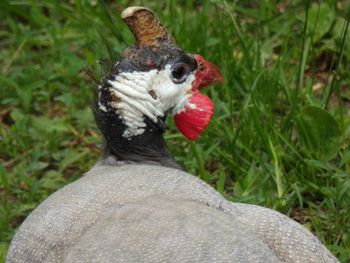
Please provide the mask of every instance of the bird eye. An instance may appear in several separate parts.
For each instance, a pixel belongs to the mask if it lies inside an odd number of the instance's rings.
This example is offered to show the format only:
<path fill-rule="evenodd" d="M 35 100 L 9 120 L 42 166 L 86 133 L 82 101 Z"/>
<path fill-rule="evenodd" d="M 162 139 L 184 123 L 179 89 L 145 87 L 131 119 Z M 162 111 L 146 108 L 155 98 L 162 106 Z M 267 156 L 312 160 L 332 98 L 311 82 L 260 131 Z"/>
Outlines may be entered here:
<path fill-rule="evenodd" d="M 174 83 L 179 84 L 184 82 L 187 78 L 189 69 L 187 65 L 182 63 L 177 63 L 179 64 L 174 65 L 171 71 L 171 78 Z"/>

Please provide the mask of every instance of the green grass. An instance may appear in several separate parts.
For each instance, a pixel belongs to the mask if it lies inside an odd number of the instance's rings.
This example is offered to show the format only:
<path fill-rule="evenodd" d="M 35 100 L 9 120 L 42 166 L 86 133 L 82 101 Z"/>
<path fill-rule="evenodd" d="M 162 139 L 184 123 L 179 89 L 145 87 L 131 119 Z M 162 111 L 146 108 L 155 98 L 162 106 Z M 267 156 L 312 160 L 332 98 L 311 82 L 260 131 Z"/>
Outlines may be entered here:
<path fill-rule="evenodd" d="M 163 5 L 158 1 L 119 1 L 115 3 L 92 1 L 10 1 L 0 1 L 0 161 L 0 261 L 4 259 L 10 241 L 19 225 L 32 210 L 50 194 L 80 176 L 92 166 L 98 157 L 100 138 L 89 109 L 95 85 L 84 71 L 83 67 L 90 67 L 98 76 L 108 64 L 104 59 L 117 59 L 121 52 L 134 41 L 126 26 L 120 19 L 120 13 L 127 6 L 145 4 L 154 10 L 176 38 L 178 44 L 188 52 L 201 54 L 221 67 L 226 80 L 224 85 L 210 88 L 205 91 L 215 102 L 216 111 L 211 125 L 197 142 L 189 142 L 180 135 L 169 120 L 170 130 L 166 136 L 169 145 L 177 160 L 191 173 L 197 175 L 212 185 L 230 200 L 261 205 L 278 210 L 297 220 L 310 230 L 343 262 L 349 261 L 350 249 L 350 67 L 349 7 L 347 1 L 252 1 L 165 1 Z"/>

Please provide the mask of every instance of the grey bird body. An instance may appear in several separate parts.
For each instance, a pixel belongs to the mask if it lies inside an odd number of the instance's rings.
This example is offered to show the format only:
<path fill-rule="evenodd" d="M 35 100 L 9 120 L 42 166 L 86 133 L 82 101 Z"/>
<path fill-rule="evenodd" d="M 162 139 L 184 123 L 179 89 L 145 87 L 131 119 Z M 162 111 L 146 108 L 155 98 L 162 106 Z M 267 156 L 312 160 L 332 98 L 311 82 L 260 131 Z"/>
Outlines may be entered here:
<path fill-rule="evenodd" d="M 78 180 L 55 193 L 44 202 L 25 220 L 13 240 L 8 253 L 7 262 L 166 262 L 338 262 L 327 249 L 309 232 L 296 222 L 273 210 L 252 205 L 236 204 L 227 201 L 211 187 L 196 177 L 176 169 L 152 165 L 127 164 L 123 163 L 112 166 L 100 163 Z"/>

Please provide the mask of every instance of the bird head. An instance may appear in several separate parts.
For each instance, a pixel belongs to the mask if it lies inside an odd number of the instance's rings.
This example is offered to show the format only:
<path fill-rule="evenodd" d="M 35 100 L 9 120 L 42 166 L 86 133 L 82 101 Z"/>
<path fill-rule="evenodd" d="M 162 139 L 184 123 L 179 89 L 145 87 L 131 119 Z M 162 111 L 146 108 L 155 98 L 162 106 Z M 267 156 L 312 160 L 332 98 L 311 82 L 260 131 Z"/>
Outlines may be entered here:
<path fill-rule="evenodd" d="M 130 141 L 147 133 L 163 133 L 166 127 L 164 122 L 167 114 L 171 114 L 174 118 L 176 125 L 183 135 L 192 140 L 196 139 L 208 125 L 214 112 L 213 101 L 199 91 L 213 82 L 220 82 L 224 79 L 217 67 L 199 55 L 188 54 L 178 47 L 172 37 L 151 10 L 143 7 L 129 7 L 122 12 L 122 17 L 135 37 L 135 45 L 125 50 L 120 60 L 114 64 L 108 76 L 104 78 L 99 88 L 95 112 L 96 119 L 103 134 L 105 118 L 98 118 L 103 115 L 110 117 L 114 114 L 120 120 L 122 125 L 119 129 L 121 136 Z"/>

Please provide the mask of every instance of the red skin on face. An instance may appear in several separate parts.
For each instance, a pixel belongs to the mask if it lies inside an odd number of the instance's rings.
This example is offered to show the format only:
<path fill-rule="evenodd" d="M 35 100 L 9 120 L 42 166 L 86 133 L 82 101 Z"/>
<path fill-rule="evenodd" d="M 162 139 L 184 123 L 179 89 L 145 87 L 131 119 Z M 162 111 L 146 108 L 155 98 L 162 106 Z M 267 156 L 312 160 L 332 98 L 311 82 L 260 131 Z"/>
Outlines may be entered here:
<path fill-rule="evenodd" d="M 198 55 L 194 55 L 194 57 L 198 64 L 199 68 L 195 75 L 195 79 L 192 83 L 192 89 L 195 90 L 199 90 L 211 84 L 216 83 L 222 83 L 223 81 L 223 77 L 219 69 L 213 64 L 205 60 L 202 56 Z"/>
<path fill-rule="evenodd" d="M 182 134 L 190 140 L 196 140 L 199 135 L 206 129 L 209 124 L 211 119 L 214 112 L 214 105 L 212 100 L 208 97 L 196 91 L 190 98 L 189 103 L 195 106 L 193 109 L 189 106 L 185 106 L 185 110 L 180 113 L 175 115 L 174 118 L 176 125 Z"/>
<path fill-rule="evenodd" d="M 193 93 L 189 100 L 189 104 L 185 106 L 185 110 L 179 113 L 174 116 L 175 124 L 182 134 L 190 140 L 194 140 L 206 129 L 209 124 L 214 112 L 214 105 L 212 100 L 208 97 L 200 93 L 199 90 L 213 83 L 218 82 L 223 82 L 223 78 L 218 68 L 213 64 L 207 61 L 200 55 L 196 55 L 194 56 L 199 66 L 199 68 L 195 75 L 195 79 L 192 83 L 192 87 Z"/>

